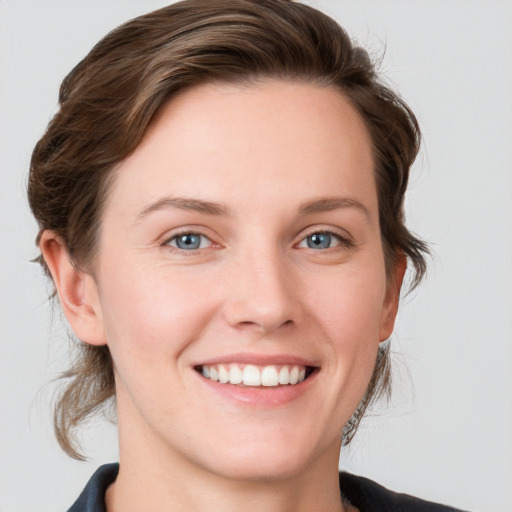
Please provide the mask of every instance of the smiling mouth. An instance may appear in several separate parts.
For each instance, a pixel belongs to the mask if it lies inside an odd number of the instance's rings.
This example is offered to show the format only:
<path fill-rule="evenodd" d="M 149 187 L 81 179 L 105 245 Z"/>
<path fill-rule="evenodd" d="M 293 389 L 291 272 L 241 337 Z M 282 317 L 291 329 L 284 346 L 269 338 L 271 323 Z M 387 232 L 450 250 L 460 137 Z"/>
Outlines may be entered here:
<path fill-rule="evenodd" d="M 205 378 L 223 384 L 229 384 L 242 386 L 259 387 L 266 387 L 293 386 L 302 382 L 312 375 L 318 369 L 317 367 L 298 365 L 270 365 L 260 366 L 249 364 L 239 364 L 234 363 L 230 364 L 199 365 L 194 369 Z"/>

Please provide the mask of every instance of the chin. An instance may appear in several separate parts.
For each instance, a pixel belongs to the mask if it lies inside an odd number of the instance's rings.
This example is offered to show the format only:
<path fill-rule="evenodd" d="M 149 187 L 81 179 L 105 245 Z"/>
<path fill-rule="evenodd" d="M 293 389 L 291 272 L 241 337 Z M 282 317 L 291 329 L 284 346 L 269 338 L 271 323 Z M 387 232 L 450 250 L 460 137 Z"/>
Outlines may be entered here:
<path fill-rule="evenodd" d="M 285 480 L 300 475 L 307 468 L 307 464 L 305 460 L 299 460 L 296 453 L 289 456 L 273 456 L 259 455 L 252 457 L 237 458 L 233 460 L 225 460 L 219 465 L 211 469 L 219 476 L 232 480 L 252 482 L 267 482 Z"/>
<path fill-rule="evenodd" d="M 301 442 L 297 440 L 291 443 L 281 439 L 271 440 L 270 436 L 260 438 L 262 442 L 255 442 L 235 444 L 231 443 L 223 447 L 219 446 L 216 450 L 210 451 L 208 461 L 203 462 L 211 472 L 228 479 L 240 481 L 265 482 L 284 480 L 299 476 L 314 464 L 315 460 L 330 458 L 331 454 L 335 452 L 333 459 L 337 465 L 339 454 L 339 444 L 328 449 L 314 446 L 309 438 Z"/>

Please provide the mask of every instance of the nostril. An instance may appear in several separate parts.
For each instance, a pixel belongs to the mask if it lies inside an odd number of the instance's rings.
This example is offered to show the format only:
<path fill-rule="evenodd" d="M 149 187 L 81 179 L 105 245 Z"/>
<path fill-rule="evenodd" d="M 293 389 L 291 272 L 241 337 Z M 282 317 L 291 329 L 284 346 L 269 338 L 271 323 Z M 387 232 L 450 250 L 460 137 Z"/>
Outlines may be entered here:
<path fill-rule="evenodd" d="M 254 321 L 241 321 L 237 323 L 237 327 L 241 328 L 262 330 L 266 332 L 271 332 L 277 329 L 284 327 L 291 327 L 295 322 L 290 319 L 283 322 L 278 322 L 264 321 L 260 322 Z"/>

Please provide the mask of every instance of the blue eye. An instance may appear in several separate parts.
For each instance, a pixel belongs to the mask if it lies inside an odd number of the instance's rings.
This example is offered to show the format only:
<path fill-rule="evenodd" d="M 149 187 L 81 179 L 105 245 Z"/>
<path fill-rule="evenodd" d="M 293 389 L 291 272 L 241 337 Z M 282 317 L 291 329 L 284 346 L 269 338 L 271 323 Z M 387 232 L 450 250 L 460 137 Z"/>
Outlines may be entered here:
<path fill-rule="evenodd" d="M 172 238 L 168 243 L 171 247 L 175 247 L 181 250 L 195 250 L 207 247 L 210 243 L 210 240 L 206 236 L 194 233 L 183 233 Z"/>
<path fill-rule="evenodd" d="M 327 232 L 318 232 L 310 234 L 306 237 L 300 242 L 299 247 L 306 247 L 312 249 L 319 249 L 317 250 L 328 249 L 338 245 L 341 243 L 341 239 L 337 235 Z"/>
<path fill-rule="evenodd" d="M 311 235 L 306 238 L 308 247 L 315 249 L 325 249 L 331 247 L 331 235 L 328 233 L 316 233 Z"/>

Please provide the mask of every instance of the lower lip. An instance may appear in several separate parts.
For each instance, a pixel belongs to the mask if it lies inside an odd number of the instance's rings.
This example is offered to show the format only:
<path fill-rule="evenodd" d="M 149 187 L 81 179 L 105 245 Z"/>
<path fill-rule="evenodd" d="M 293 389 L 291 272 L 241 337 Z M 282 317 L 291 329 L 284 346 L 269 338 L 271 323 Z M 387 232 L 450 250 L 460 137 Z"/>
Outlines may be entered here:
<path fill-rule="evenodd" d="M 259 387 L 244 386 L 229 384 L 223 384 L 204 377 L 196 371 L 198 378 L 213 391 L 217 394 L 226 399 L 250 406 L 269 407 L 269 408 L 281 406 L 289 403 L 303 396 L 311 386 L 320 371 L 317 370 L 311 374 L 303 382 L 293 385 L 284 385 L 272 387 L 258 386 Z"/>

